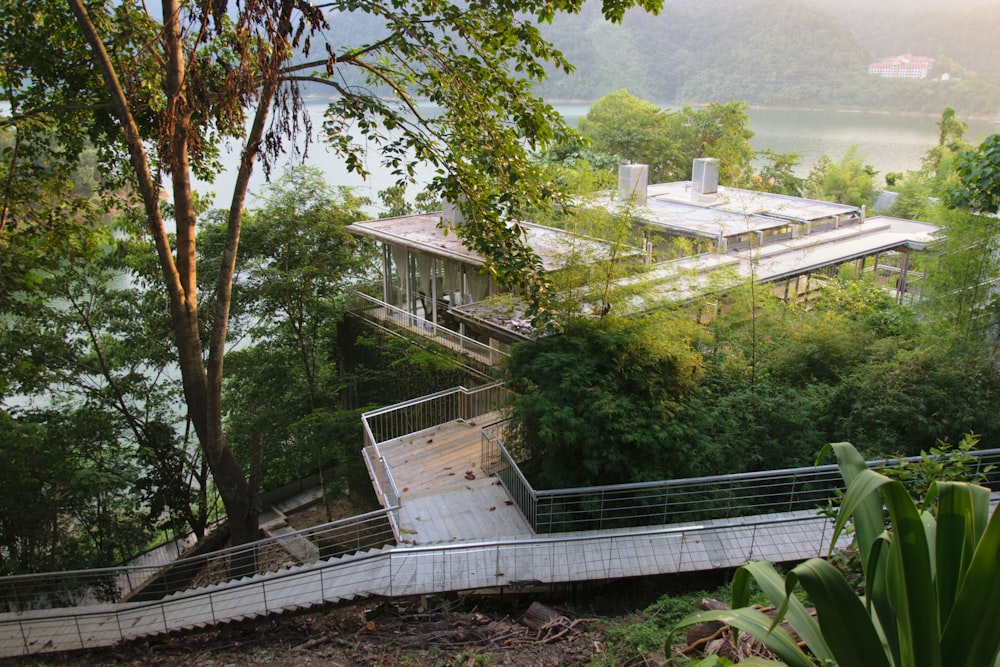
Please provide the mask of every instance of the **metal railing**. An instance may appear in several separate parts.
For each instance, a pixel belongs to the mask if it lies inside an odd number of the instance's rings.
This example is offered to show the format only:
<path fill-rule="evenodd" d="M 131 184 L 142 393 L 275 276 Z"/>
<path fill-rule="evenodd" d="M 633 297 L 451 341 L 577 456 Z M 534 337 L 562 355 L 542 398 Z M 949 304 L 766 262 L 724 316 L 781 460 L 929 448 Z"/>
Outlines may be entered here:
<path fill-rule="evenodd" d="M 396 548 L 329 561 L 186 592 L 154 602 L 107 605 L 76 610 L 0 614 L 0 657 L 107 646 L 129 639 L 364 596 L 375 595 L 393 597 L 489 588 L 520 587 L 547 583 L 610 579 L 670 572 L 700 571 L 720 567 L 734 567 L 754 558 L 782 561 L 824 555 L 830 545 L 830 521 L 810 515 L 767 521 L 711 526 L 690 526 L 607 535 L 571 536 Z M 723 551 L 707 549 L 706 544 L 724 539 L 727 546 Z M 798 541 L 786 538 L 794 533 Z"/>
<path fill-rule="evenodd" d="M 464 335 L 443 325 L 424 318 L 418 314 L 412 313 L 358 290 L 353 290 L 353 299 L 349 310 L 358 314 L 366 319 L 372 319 L 391 324 L 434 340 L 447 348 L 460 353 L 480 363 L 490 367 L 495 366 L 505 357 L 509 356 L 507 352 Z"/>
<path fill-rule="evenodd" d="M 397 542 L 401 538 L 398 523 L 398 509 L 401 503 L 401 495 L 388 465 L 379 448 L 379 444 L 413 433 L 456 420 L 472 421 L 484 415 L 498 411 L 507 399 L 508 392 L 500 382 L 484 385 L 470 390 L 461 386 L 404 402 L 366 412 L 361 416 L 365 448 L 363 457 L 378 498 L 383 507 L 394 508 L 389 517 Z"/>
<path fill-rule="evenodd" d="M 821 466 L 631 484 L 548 490 L 535 490 L 522 473 L 515 458 L 504 444 L 505 422 L 483 428 L 482 441 L 484 467 L 489 461 L 489 471 L 497 476 L 534 531 L 539 534 L 672 524 L 695 521 L 717 520 L 802 510 L 812 510 L 829 502 L 844 485 L 836 463 Z M 973 472 L 985 474 L 984 486 L 1000 491 L 1000 448 L 970 452 L 977 460 Z M 876 469 L 895 465 L 900 459 L 869 461 L 868 466 Z M 915 462 L 921 460 L 918 455 L 904 460 Z"/>
<path fill-rule="evenodd" d="M 169 565 L 129 566 L 0 577 L 0 612 L 8 612 L 66 607 L 131 600 L 152 600 L 180 591 L 224 582 L 236 577 L 277 571 L 295 565 L 300 565 L 397 543 L 388 517 L 395 507 L 295 531 L 291 531 L 236 547 L 179 559 Z"/>
<path fill-rule="evenodd" d="M 366 446 L 374 445 L 459 419 L 472 421 L 486 414 L 500 410 L 510 393 L 498 382 L 470 389 L 460 386 L 393 405 L 365 412 L 362 416 L 362 425 Z"/>

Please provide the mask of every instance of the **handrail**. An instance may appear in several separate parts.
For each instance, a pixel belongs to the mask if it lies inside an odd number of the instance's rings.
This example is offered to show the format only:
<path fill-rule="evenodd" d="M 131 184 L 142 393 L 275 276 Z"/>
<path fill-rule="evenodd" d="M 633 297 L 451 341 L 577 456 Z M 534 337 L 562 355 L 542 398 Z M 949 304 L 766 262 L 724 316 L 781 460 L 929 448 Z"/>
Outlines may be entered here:
<path fill-rule="evenodd" d="M 385 310 L 386 318 L 380 318 L 394 323 L 409 331 L 415 332 L 428 338 L 435 339 L 444 346 L 467 355 L 479 362 L 493 367 L 502 357 L 510 356 L 507 352 L 452 330 L 441 324 L 432 321 L 388 303 L 378 298 L 352 288 L 350 291 L 356 300 L 362 303 L 362 307 L 352 307 L 351 310 L 365 311 L 373 307 Z"/>
<path fill-rule="evenodd" d="M 371 410 L 361 414 L 365 443 L 369 446 L 377 444 L 458 419 L 471 420 L 498 410 L 503 406 L 508 392 L 500 381 L 469 389 L 461 386 L 441 391 L 393 405 Z"/>
<path fill-rule="evenodd" d="M 801 513 L 771 521 L 659 528 L 604 535 L 580 535 L 391 548 L 331 560 L 188 591 L 153 602 L 106 604 L 79 610 L 40 611 L 0 614 L 0 656 L 108 646 L 123 640 L 294 609 L 370 595 L 393 597 L 476 589 L 613 578 L 661 572 L 695 571 L 713 567 L 733 567 L 752 557 L 799 560 L 824 553 L 829 546 L 831 520 Z M 723 531 L 731 548 L 724 554 L 704 549 L 710 534 Z M 786 534 L 791 523 L 804 526 L 805 541 L 793 544 L 775 538 L 775 533 Z"/>
<path fill-rule="evenodd" d="M 158 597 L 190 587 L 230 580 L 232 567 L 243 567 L 242 575 L 272 571 L 288 565 L 290 558 L 303 564 L 372 547 L 395 543 L 395 533 L 383 527 L 399 506 L 395 506 L 303 529 L 286 531 L 274 536 L 206 554 L 180 558 L 165 566 L 124 566 L 16 575 L 0 577 L 0 611 L 7 611 L 80 605 L 121 600 L 134 592 L 128 582 L 153 580 L 159 583 L 136 585 L 138 597 Z M 268 551 L 277 547 L 288 555 L 280 560 L 268 559 Z M 293 558 L 289 549 L 281 545 L 291 545 L 305 557 Z"/>
<path fill-rule="evenodd" d="M 482 429 L 483 461 L 498 478 L 535 533 L 549 533 L 656 525 L 754 515 L 813 508 L 827 503 L 843 485 L 838 466 L 833 464 L 804 468 L 794 468 L 615 485 L 539 490 L 532 487 L 503 441 L 506 425 L 502 422 Z M 970 452 L 977 460 L 975 472 L 980 473 L 994 466 L 986 484 L 995 490 L 1000 487 L 1000 448 Z M 866 463 L 874 470 L 889 467 L 903 461 L 918 462 L 921 456 L 873 460 Z"/>

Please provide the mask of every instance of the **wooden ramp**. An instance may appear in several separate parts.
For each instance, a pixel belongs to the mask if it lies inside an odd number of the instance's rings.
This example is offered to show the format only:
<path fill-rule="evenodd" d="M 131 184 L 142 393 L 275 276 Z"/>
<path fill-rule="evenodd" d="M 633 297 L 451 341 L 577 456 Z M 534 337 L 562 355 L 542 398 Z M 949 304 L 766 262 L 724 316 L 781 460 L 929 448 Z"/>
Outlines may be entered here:
<path fill-rule="evenodd" d="M 109 646 L 124 640 L 204 627 L 367 596 L 391 597 L 641 576 L 739 566 L 751 558 L 780 561 L 797 560 L 825 554 L 831 523 L 809 511 L 759 518 L 745 523 L 555 536 L 520 540 L 472 542 L 408 547 L 388 547 L 178 593 L 155 602 L 111 604 L 0 614 L 0 656 L 13 656 Z"/>
<path fill-rule="evenodd" d="M 433 544 L 462 540 L 507 539 L 533 536 L 530 526 L 496 480 L 484 475 L 481 468 L 481 427 L 497 422 L 499 415 L 492 412 L 473 421 L 457 420 L 379 444 L 379 452 L 387 463 L 400 494 L 401 506 L 398 519 L 401 539 L 406 544 Z"/>

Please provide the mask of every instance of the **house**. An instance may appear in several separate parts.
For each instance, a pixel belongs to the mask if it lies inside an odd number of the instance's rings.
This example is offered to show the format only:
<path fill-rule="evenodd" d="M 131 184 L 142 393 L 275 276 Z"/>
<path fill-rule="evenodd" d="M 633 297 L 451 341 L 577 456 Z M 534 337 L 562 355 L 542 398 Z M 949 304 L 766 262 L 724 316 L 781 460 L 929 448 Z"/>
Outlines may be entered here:
<path fill-rule="evenodd" d="M 860 207 L 718 185 L 718 161 L 707 158 L 694 161 L 694 177 L 689 181 L 648 185 L 646 165 L 625 165 L 620 169 L 618 190 L 580 205 L 604 207 L 609 211 L 628 214 L 645 240 L 645 248 L 634 248 L 634 255 L 646 258 L 647 269 L 627 281 L 644 283 L 643 295 L 630 305 L 635 310 L 652 308 L 663 302 L 685 302 L 747 280 L 770 284 L 780 299 L 807 299 L 825 280 L 846 270 L 876 276 L 902 303 L 918 298 L 921 275 L 910 270 L 909 253 L 923 251 L 937 236 L 937 228 L 930 224 L 881 216 L 871 217 Z M 484 259 L 465 248 L 454 232 L 455 207 L 447 207 L 441 212 L 359 222 L 348 226 L 349 232 L 374 240 L 382 250 L 382 282 L 359 294 L 364 302 L 356 313 L 378 324 L 407 328 L 475 357 L 484 364 L 496 363 L 511 343 L 536 335 L 514 295 L 504 295 L 483 269 Z M 522 222 L 527 244 L 538 254 L 546 271 L 560 271 L 575 253 L 568 250 L 585 243 L 593 256 L 602 253 L 601 241 L 577 238 L 563 230 Z M 678 256 L 678 246 L 692 251 Z"/>

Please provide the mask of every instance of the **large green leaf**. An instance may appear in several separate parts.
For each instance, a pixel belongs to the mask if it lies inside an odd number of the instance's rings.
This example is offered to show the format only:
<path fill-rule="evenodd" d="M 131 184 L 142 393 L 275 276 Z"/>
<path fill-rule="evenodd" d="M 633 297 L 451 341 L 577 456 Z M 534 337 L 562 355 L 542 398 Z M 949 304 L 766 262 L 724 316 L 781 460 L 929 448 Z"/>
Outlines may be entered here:
<path fill-rule="evenodd" d="M 825 640 L 819 625 L 803 604 L 793 595 L 786 595 L 784 580 L 771 563 L 764 561 L 755 561 L 737 569 L 734 575 L 732 586 L 733 590 L 733 608 L 747 607 L 748 601 L 749 581 L 751 577 L 774 606 L 782 609 L 774 623 L 778 623 L 784 617 L 817 658 L 822 662 L 835 659 Z"/>
<path fill-rule="evenodd" d="M 786 577 L 786 590 L 790 594 L 796 583 L 800 582 L 809 595 L 817 610 L 819 625 L 825 640 L 837 661 L 843 667 L 893 667 L 886 649 L 869 614 L 853 589 L 834 566 L 822 559 L 813 558 L 793 568 Z"/>
<path fill-rule="evenodd" d="M 938 495 L 937 528 L 935 543 L 936 569 L 935 577 L 938 591 L 939 618 L 942 625 L 946 624 L 954 605 L 958 590 L 971 562 L 976 546 L 987 523 L 981 517 L 988 519 L 989 507 L 989 491 L 982 487 L 966 484 L 939 481 L 935 486 Z"/>
<path fill-rule="evenodd" d="M 890 513 L 892 524 L 892 537 L 885 574 L 889 601 L 895 613 L 899 633 L 900 665 L 941 667 L 940 630 L 936 589 L 934 583 L 929 542 L 923 518 L 903 484 L 871 471 L 860 476 L 855 483 L 868 485 L 868 479 L 880 478 L 884 480 L 879 487 Z"/>
<path fill-rule="evenodd" d="M 997 564 L 1000 553 L 1000 519 L 995 509 L 979 541 L 959 589 L 950 615 L 944 625 L 941 641 L 941 649 L 944 655 L 949 656 L 949 664 L 972 667 L 997 663 L 1000 650 L 1000 630 L 997 623 L 1000 618 L 1000 569 Z"/>
<path fill-rule="evenodd" d="M 856 535 L 863 562 L 867 559 L 869 548 L 882 532 L 885 527 L 881 501 L 877 495 L 857 494 L 857 498 L 848 509 L 846 498 L 839 512 L 834 537 L 831 543 L 831 550 L 847 521 L 853 518 Z M 835 453 L 840 471 L 846 485 L 849 489 L 857 476 L 868 469 L 866 462 L 850 443 L 843 442 L 828 444 L 822 451 L 820 456 L 830 449 Z"/>
<path fill-rule="evenodd" d="M 882 631 L 895 661 L 899 663 L 900 651 L 895 614 L 889 602 L 885 577 L 878 573 L 885 568 L 888 550 L 880 547 L 885 529 L 885 519 L 881 497 L 874 491 L 888 479 L 880 476 L 872 478 L 866 462 L 851 444 L 842 442 L 829 445 L 836 455 L 840 471 L 849 490 L 843 500 L 835 526 L 831 549 L 848 521 L 853 518 L 857 542 L 864 571 L 868 602 L 875 610 Z M 868 480 L 864 487 L 856 486 L 856 479 L 863 476 Z"/>
<path fill-rule="evenodd" d="M 761 641 L 789 667 L 815 667 L 814 663 L 798 646 L 794 638 L 785 630 L 779 626 L 772 629 L 773 622 L 771 618 L 756 609 L 748 608 L 704 611 L 692 614 L 681 620 L 674 629 L 707 622 L 720 621 L 745 632 Z"/>

